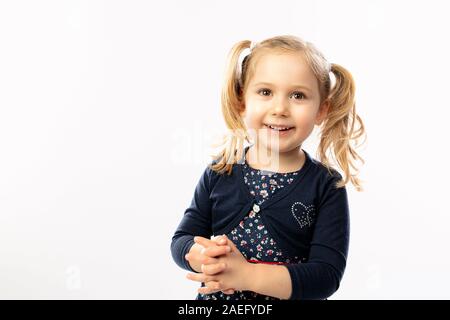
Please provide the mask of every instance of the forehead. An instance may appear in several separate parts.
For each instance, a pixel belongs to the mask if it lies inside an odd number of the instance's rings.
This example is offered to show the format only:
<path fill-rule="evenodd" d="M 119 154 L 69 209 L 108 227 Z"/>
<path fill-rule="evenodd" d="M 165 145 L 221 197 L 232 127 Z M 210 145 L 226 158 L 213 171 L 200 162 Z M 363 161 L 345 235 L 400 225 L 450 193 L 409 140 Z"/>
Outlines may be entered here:
<path fill-rule="evenodd" d="M 259 82 L 266 82 L 271 83 L 278 87 L 289 87 L 293 85 L 302 85 L 312 89 L 313 90 L 318 90 L 317 80 L 302 53 L 263 53 L 255 62 L 254 74 L 250 80 L 249 85 L 255 84 Z"/>

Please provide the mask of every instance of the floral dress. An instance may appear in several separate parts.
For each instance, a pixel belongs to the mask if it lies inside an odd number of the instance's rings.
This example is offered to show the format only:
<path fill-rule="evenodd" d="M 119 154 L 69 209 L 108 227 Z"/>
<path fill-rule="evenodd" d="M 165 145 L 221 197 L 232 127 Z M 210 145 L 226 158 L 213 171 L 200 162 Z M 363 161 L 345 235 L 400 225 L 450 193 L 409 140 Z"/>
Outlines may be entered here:
<path fill-rule="evenodd" d="M 254 262 L 255 260 L 259 261 L 281 263 L 302 263 L 302 258 L 297 256 L 289 257 L 282 252 L 275 241 L 271 236 L 260 218 L 259 206 L 254 207 L 247 216 L 232 230 L 226 235 L 236 246 L 247 260 Z M 279 173 L 255 169 L 249 166 L 246 159 L 243 164 L 243 179 L 253 197 L 256 204 L 260 205 L 280 189 L 292 183 L 297 176 L 300 170 L 294 172 L 284 173 Z M 278 298 L 263 295 L 250 291 L 235 291 L 235 294 L 228 295 L 220 291 L 212 294 L 198 294 L 195 300 L 278 300 Z"/>

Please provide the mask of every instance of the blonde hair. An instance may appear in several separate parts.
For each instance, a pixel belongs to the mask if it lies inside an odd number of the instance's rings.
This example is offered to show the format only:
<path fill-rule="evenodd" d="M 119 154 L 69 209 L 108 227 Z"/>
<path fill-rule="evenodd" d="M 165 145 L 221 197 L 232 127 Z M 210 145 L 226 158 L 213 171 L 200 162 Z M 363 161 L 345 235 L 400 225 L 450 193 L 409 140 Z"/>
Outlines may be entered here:
<path fill-rule="evenodd" d="M 357 170 L 352 159 L 358 159 L 364 163 L 364 161 L 350 144 L 351 140 L 357 141 L 361 136 L 366 134 L 363 122 L 355 110 L 355 85 L 351 73 L 341 66 L 333 63 L 329 64 L 322 54 L 313 44 L 291 35 L 284 35 L 270 38 L 255 44 L 248 40 L 241 41 L 234 45 L 229 53 L 228 58 L 221 98 L 222 111 L 227 128 L 232 133 L 225 136 L 221 144 L 223 149 L 214 158 L 211 169 L 219 173 L 231 174 L 233 166 L 243 157 L 245 141 L 251 142 L 240 114 L 244 110 L 243 101 L 248 84 L 254 73 L 256 62 L 259 56 L 270 50 L 280 52 L 301 52 L 319 82 L 320 104 L 328 99 L 329 107 L 327 115 L 321 126 L 320 141 L 317 154 L 321 163 L 331 172 L 332 167 L 326 153 L 331 150 L 335 160 L 343 172 L 343 178 L 336 184 L 337 188 L 344 187 L 350 180 L 358 192 L 362 190 L 361 180 L 357 177 L 358 170 L 354 175 L 350 171 L 350 167 Z M 251 48 L 250 52 L 240 63 L 240 58 L 243 51 Z M 335 85 L 331 87 L 330 71 L 335 76 Z M 355 131 L 355 122 L 358 122 L 359 128 Z"/>

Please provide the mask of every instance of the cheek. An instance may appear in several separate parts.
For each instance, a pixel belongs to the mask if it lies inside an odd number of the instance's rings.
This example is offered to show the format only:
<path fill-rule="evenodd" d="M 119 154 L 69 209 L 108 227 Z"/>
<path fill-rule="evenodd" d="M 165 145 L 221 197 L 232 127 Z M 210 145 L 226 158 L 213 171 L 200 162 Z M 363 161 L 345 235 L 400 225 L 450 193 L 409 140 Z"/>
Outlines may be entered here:
<path fill-rule="evenodd" d="M 313 108 L 303 108 L 296 110 L 295 114 L 292 115 L 295 120 L 299 128 L 303 127 L 307 127 L 314 126 L 314 125 L 316 114 L 313 110 Z"/>
<path fill-rule="evenodd" d="M 264 116 L 259 113 L 252 110 L 247 109 L 245 116 L 243 119 L 247 132 L 247 133 L 251 138 L 254 142 L 257 139 L 259 134 L 261 134 L 261 130 L 263 118 L 263 117 Z"/>
<path fill-rule="evenodd" d="M 249 129 L 254 128 L 252 129 L 260 128 L 263 118 L 263 114 L 262 114 L 259 112 L 254 111 L 256 110 L 248 109 L 245 116 L 243 119 L 246 126 Z"/>

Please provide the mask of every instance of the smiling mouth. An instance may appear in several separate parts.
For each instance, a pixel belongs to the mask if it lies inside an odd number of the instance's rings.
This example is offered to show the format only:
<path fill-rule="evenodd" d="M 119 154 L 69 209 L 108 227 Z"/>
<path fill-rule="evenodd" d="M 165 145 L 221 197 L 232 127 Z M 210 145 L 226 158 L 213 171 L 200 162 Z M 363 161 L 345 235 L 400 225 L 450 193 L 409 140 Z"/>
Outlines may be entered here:
<path fill-rule="evenodd" d="M 294 129 L 294 127 L 280 126 L 274 126 L 266 124 L 264 124 L 265 127 L 274 131 L 281 132 L 289 131 L 293 129 Z"/>

